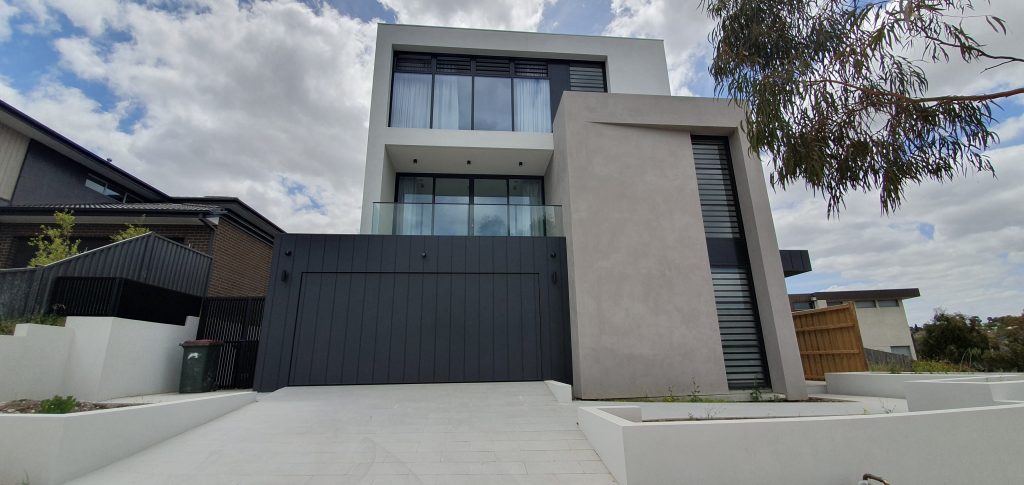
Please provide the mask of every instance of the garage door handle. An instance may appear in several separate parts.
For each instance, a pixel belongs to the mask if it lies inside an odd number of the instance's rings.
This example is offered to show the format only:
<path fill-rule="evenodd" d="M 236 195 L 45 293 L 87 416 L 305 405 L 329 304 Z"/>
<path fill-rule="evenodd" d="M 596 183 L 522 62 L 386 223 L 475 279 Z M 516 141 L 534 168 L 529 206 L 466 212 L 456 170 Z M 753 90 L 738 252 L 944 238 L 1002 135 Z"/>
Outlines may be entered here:
<path fill-rule="evenodd" d="M 287 282 L 288 278 L 289 275 L 287 270 L 282 270 L 281 273 L 280 280 L 283 282 Z"/>
<path fill-rule="evenodd" d="M 557 285 L 558 283 L 558 275 L 557 271 L 553 272 L 552 271 L 551 277 L 552 283 Z"/>

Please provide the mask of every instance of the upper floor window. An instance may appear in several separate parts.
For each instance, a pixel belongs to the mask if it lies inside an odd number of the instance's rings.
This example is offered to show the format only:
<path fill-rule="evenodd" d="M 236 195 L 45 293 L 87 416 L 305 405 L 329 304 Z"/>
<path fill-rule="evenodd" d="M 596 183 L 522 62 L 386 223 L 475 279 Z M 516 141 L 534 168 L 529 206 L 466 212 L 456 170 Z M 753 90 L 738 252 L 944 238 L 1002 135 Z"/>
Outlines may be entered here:
<path fill-rule="evenodd" d="M 91 175 L 86 175 L 85 186 L 118 202 L 131 203 L 138 203 L 142 201 L 121 188 L 109 183 L 98 177 Z"/>
<path fill-rule="evenodd" d="M 552 60 L 518 59 L 402 53 L 396 53 L 392 81 L 390 127 L 532 132 L 551 133 L 552 114 L 564 90 L 605 91 L 604 68 L 602 64 Z"/>

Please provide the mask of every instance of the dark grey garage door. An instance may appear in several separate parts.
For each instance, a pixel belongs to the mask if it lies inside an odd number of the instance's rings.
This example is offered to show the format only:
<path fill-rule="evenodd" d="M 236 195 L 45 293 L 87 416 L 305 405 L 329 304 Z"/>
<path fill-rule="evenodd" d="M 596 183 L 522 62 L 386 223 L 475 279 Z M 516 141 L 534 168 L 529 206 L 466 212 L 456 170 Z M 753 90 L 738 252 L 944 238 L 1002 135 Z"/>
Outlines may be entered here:
<path fill-rule="evenodd" d="M 564 239 L 521 237 L 367 236 L 330 236 L 284 235 L 277 241 L 273 271 L 275 275 L 268 295 L 255 386 L 258 391 L 272 390 L 288 385 L 319 385 L 539 380 L 548 379 L 571 382 Z"/>
<path fill-rule="evenodd" d="M 297 348 L 310 350 L 296 353 L 293 359 L 290 385 L 536 380 L 543 378 L 538 279 L 537 274 L 335 273 L 307 273 L 302 278 L 303 294 L 298 311 Z"/>

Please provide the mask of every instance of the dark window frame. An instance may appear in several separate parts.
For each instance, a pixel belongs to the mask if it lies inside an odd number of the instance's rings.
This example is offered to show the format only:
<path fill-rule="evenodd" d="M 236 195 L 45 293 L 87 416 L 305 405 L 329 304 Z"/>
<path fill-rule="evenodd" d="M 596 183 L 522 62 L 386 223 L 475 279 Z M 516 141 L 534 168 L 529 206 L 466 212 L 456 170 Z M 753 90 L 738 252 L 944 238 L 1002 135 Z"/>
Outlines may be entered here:
<path fill-rule="evenodd" d="M 474 180 L 479 179 L 501 179 L 506 180 L 506 188 L 508 180 L 515 179 L 536 180 L 540 181 L 541 197 L 541 206 L 546 205 L 546 196 L 543 176 L 511 175 L 467 174 L 436 173 L 400 172 L 395 174 L 394 195 L 394 203 L 401 204 L 405 203 L 398 200 L 399 194 L 400 179 L 403 177 L 430 177 L 434 179 L 442 178 L 455 179 L 469 179 L 469 203 L 466 205 L 503 205 L 501 204 L 474 204 L 475 186 Z M 436 184 L 432 182 L 431 200 L 430 204 L 437 205 L 451 204 L 458 205 L 462 203 L 436 202 Z M 503 204 L 506 205 L 524 205 L 522 204 Z"/>
<path fill-rule="evenodd" d="M 437 75 L 448 75 L 467 76 L 471 77 L 470 90 L 470 129 L 461 131 L 477 131 L 475 119 L 475 77 L 492 77 L 513 79 L 546 79 L 551 85 L 551 63 L 563 63 L 569 65 L 600 68 L 604 86 L 603 92 L 607 92 L 607 66 L 605 61 L 594 61 L 563 59 L 513 57 L 435 53 L 400 51 L 394 51 L 392 55 L 387 126 L 392 128 L 392 109 L 394 101 L 394 79 L 396 73 L 430 74 L 431 80 L 428 129 L 434 129 L 434 94 Z M 469 59 L 469 71 L 460 72 L 438 71 L 438 58 L 455 59 Z M 507 61 L 509 66 L 507 74 L 486 70 L 482 71 L 477 68 L 478 60 Z M 414 58 L 429 58 L 429 68 L 417 69 L 399 67 L 399 59 L 403 56 L 410 56 Z M 516 62 L 534 66 L 545 62 L 546 68 L 543 76 L 535 75 L 517 75 Z M 510 81 L 510 102 L 512 107 L 511 120 L 512 132 L 515 132 L 515 83 Z M 551 106 L 549 114 L 553 120 L 557 106 Z M 573 90 L 568 84 L 563 91 Z"/>

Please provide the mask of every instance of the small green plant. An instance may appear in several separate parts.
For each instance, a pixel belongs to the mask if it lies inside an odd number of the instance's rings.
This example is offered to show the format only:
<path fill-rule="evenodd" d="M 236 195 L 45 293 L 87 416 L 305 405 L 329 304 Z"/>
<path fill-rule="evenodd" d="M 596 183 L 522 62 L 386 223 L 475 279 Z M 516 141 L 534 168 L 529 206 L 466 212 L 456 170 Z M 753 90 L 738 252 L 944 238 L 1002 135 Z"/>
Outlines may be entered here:
<path fill-rule="evenodd" d="M 39 414 L 65 414 L 73 412 L 78 403 L 74 397 L 69 395 L 64 397 L 58 396 L 40 401 L 40 405 Z"/>
<path fill-rule="evenodd" d="M 663 398 L 663 402 L 675 402 L 678 400 L 674 393 L 672 387 L 668 387 L 668 395 Z"/>
<path fill-rule="evenodd" d="M 71 235 L 74 229 L 75 219 L 72 212 L 57 211 L 54 215 L 56 226 L 40 226 L 40 233 L 30 238 L 29 245 L 36 247 L 36 253 L 29 263 L 31 267 L 41 266 L 56 262 L 78 254 L 79 240 L 71 241 Z"/>
<path fill-rule="evenodd" d="M 131 224 L 126 224 L 126 228 L 110 237 L 112 242 L 117 242 L 150 233 L 152 231 L 148 228 L 143 226 L 138 226 Z"/>
<path fill-rule="evenodd" d="M 695 378 L 691 378 L 691 391 L 688 397 L 688 402 L 700 402 L 703 400 L 702 398 L 700 386 L 697 384 Z"/>
<path fill-rule="evenodd" d="M 763 400 L 763 395 L 761 389 L 756 387 L 750 391 L 750 400 L 753 402 L 759 402 Z"/>

